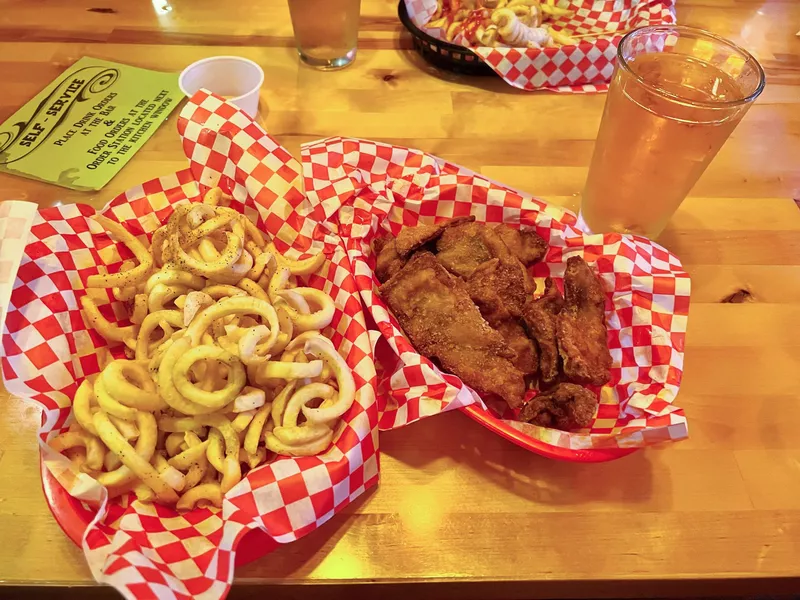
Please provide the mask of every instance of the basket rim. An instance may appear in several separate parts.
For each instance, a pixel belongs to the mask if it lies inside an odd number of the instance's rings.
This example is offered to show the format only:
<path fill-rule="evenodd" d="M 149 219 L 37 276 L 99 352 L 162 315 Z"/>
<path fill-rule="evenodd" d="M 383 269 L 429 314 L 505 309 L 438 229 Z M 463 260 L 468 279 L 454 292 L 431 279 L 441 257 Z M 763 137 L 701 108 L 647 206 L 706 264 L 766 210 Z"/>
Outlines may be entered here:
<path fill-rule="evenodd" d="M 583 463 L 592 463 L 613 461 L 624 457 L 641 449 L 640 447 L 616 447 L 576 449 L 558 447 L 536 439 L 514 428 L 478 405 L 472 404 L 460 409 L 460 411 L 484 427 L 503 438 L 531 452 L 546 458 L 564 462 Z"/>

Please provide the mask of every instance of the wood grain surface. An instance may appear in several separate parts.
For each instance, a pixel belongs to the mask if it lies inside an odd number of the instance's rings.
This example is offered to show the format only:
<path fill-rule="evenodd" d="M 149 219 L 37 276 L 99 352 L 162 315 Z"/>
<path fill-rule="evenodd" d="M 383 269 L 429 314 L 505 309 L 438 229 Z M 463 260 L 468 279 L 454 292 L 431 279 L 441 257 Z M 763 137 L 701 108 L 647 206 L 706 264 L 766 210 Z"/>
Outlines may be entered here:
<path fill-rule="evenodd" d="M 767 88 L 674 217 L 660 241 L 679 256 L 692 277 L 693 288 L 683 383 L 678 401 L 688 414 L 691 438 L 678 444 L 642 451 L 611 464 L 575 465 L 544 460 L 500 439 L 459 413 L 443 415 L 382 436 L 382 483 L 315 533 L 237 571 L 234 595 L 261 595 L 267 583 L 272 595 L 327 595 L 344 590 L 349 595 L 485 597 L 766 594 L 800 589 L 800 212 L 800 40 L 800 3 L 795 0 L 678 0 L 678 21 L 708 29 L 739 42 L 758 57 L 767 72 Z M 127 2 L 108 0 L 0 0 L 0 120 L 4 120 L 74 61 L 85 55 L 175 72 L 196 59 L 217 54 L 239 54 L 257 61 L 266 71 L 259 117 L 268 130 L 299 157 L 300 143 L 330 135 L 356 136 L 420 148 L 562 205 L 577 208 L 605 97 L 516 92 L 497 78 L 468 78 L 435 71 L 420 60 L 397 20 L 395 0 L 363 0 L 358 60 L 346 70 L 324 74 L 298 64 L 287 7 L 282 0 L 244 0 L 226 4 L 204 0 L 171 0 L 171 12 L 157 14 L 166 0 Z M 40 487 L 35 439 L 39 412 L 0 391 L 0 582 L 19 585 L 92 585 L 82 554 L 63 534 L 48 511 Z M 43 206 L 78 201 L 98 206 L 139 182 L 186 167 L 173 116 L 102 192 L 80 193 L 0 174 L 0 199 L 28 199 Z"/>

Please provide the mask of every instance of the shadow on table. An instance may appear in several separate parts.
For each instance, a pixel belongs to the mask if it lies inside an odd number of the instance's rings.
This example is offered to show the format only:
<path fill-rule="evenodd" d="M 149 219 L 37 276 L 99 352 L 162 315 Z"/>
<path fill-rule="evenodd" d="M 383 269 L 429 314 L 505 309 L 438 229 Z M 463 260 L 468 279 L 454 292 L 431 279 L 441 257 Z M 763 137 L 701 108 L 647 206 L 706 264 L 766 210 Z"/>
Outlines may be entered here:
<path fill-rule="evenodd" d="M 378 486 L 373 486 L 325 524 L 297 541 L 281 545 L 265 557 L 248 564 L 236 568 L 237 583 L 248 584 L 248 578 L 257 577 L 261 579 L 266 577 L 278 580 L 310 574 L 329 553 L 330 549 L 337 545 L 350 527 L 350 522 L 358 517 L 357 513 L 369 500 Z"/>
<path fill-rule="evenodd" d="M 574 506 L 597 503 L 612 504 L 647 504 L 653 501 L 653 475 L 658 453 L 640 451 L 612 462 L 584 464 L 552 460 L 534 454 L 503 439 L 461 414 L 451 413 L 428 418 L 401 430 L 382 434 L 381 449 L 383 453 L 413 468 L 436 477 L 452 469 L 452 460 L 478 473 L 480 478 L 529 501 L 552 505 Z M 659 498 L 670 498 L 668 490 L 659 489 Z M 659 479 L 663 488 L 663 477 Z"/>

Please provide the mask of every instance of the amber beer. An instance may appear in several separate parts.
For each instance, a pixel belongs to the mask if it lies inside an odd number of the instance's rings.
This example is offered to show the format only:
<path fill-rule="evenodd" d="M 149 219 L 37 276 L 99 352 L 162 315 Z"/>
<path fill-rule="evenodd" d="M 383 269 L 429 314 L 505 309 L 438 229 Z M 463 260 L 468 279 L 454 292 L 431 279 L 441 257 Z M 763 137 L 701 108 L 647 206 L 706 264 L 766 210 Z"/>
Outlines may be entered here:
<path fill-rule="evenodd" d="M 301 59 L 309 65 L 323 69 L 335 69 L 347 66 L 355 59 L 360 13 L 360 0 L 289 0 L 289 7 L 297 48 Z"/>
<path fill-rule="evenodd" d="M 613 232 L 638 234 L 656 238 L 764 87 L 764 71 L 750 54 L 724 39 L 697 29 L 674 26 L 641 28 L 627 35 L 620 44 L 616 65 L 582 199 L 581 216 L 584 227 L 593 232 Z"/>

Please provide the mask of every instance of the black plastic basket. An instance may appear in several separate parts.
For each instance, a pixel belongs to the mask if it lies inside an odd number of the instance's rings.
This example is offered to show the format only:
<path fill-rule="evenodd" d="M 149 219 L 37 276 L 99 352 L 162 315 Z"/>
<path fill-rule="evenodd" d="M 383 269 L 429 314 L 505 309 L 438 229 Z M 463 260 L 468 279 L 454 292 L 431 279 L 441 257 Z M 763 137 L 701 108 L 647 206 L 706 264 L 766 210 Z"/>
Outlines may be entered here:
<path fill-rule="evenodd" d="M 439 40 L 429 35 L 417 27 L 410 19 L 404 0 L 400 0 L 398 6 L 398 14 L 402 23 L 412 36 L 415 49 L 425 60 L 436 67 L 453 72 L 466 75 L 496 75 L 496 73 L 473 52 L 469 48 Z"/>

